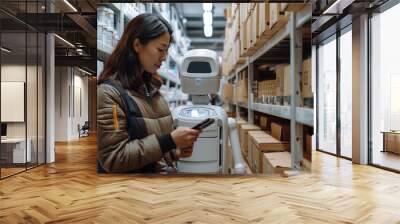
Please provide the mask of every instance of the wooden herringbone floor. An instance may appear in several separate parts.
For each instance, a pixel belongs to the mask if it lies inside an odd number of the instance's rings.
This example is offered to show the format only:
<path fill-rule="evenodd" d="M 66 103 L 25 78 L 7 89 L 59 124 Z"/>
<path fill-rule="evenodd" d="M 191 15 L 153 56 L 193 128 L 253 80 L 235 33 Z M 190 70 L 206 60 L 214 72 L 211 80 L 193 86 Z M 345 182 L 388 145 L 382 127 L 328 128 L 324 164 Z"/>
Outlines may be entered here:
<path fill-rule="evenodd" d="M 40 167 L 7 179 L 0 181 L 0 223 L 178 223 L 374 223 L 400 223 L 400 175 L 371 167 L 354 165 L 349 161 L 316 152 L 313 156 L 312 172 L 288 178 L 275 176 L 211 177 L 200 177 L 109 175 L 97 175 L 95 169 L 95 138 L 87 138 L 80 141 L 57 145 L 56 163 Z"/>

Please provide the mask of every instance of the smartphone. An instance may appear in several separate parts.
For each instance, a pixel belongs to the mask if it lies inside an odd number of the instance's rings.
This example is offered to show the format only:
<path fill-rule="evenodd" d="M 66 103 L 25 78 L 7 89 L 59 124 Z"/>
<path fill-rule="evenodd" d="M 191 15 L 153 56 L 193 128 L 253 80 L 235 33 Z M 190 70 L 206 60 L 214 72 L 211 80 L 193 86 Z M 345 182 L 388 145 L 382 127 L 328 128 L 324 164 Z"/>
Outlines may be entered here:
<path fill-rule="evenodd" d="M 211 118 L 208 118 L 204 120 L 197 124 L 193 127 L 191 128 L 197 130 L 199 130 L 200 131 L 204 129 L 215 122 L 215 119 Z"/>

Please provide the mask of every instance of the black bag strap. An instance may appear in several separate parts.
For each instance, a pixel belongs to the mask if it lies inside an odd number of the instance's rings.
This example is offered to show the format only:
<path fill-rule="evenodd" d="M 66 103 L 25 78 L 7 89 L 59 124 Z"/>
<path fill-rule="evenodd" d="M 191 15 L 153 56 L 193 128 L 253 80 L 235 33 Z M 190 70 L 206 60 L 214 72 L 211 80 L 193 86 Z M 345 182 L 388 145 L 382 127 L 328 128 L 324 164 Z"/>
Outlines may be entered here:
<path fill-rule="evenodd" d="M 136 103 L 124 88 L 120 85 L 116 83 L 111 80 L 107 80 L 103 82 L 113 87 L 118 91 L 122 98 L 126 107 L 128 108 L 128 111 L 126 113 L 128 116 L 129 117 L 133 116 L 138 117 L 142 117 L 141 111 Z"/>

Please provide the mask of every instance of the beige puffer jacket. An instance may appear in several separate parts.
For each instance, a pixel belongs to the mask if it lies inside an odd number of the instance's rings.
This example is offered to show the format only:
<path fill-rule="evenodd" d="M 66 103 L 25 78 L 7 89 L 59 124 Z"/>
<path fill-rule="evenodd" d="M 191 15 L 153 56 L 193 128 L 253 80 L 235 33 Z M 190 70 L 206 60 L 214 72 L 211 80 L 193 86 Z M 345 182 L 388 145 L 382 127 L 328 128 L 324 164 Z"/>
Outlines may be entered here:
<path fill-rule="evenodd" d="M 134 127 L 136 134 L 145 135 L 145 137 L 138 139 L 130 139 L 127 129 L 127 120 L 125 112 L 127 109 L 122 98 L 117 89 L 110 85 L 102 83 L 98 86 L 97 93 L 97 144 L 98 148 L 97 159 L 102 168 L 107 172 L 161 172 L 167 165 L 174 168 L 173 161 L 177 160 L 175 152 L 175 145 L 170 135 L 173 129 L 173 122 L 167 101 L 160 94 L 157 87 L 151 84 L 151 100 L 146 99 L 144 90 L 129 91 L 129 94 L 136 103 L 142 116 L 135 118 L 136 121 Z M 115 82 L 119 84 L 117 80 L 111 79 Z"/>

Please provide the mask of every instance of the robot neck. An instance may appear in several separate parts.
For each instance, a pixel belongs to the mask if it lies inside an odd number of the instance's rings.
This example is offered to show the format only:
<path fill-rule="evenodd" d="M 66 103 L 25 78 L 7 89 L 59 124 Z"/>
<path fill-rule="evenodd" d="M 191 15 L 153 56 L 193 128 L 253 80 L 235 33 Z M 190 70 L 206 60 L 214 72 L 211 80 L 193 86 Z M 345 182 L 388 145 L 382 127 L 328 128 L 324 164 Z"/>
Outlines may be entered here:
<path fill-rule="evenodd" d="M 192 101 L 194 105 L 208 105 L 210 101 L 209 96 L 207 95 L 193 95 L 192 97 Z"/>

